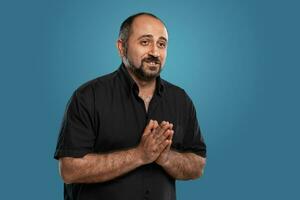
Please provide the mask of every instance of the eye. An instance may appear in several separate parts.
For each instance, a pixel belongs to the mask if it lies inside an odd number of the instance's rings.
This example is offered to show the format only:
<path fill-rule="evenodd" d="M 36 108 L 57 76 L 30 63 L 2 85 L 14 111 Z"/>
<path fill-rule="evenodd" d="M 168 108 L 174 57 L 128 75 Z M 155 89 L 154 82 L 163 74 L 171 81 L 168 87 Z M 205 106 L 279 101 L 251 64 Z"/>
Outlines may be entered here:
<path fill-rule="evenodd" d="M 158 45 L 159 48 L 166 48 L 166 43 L 164 42 L 159 42 Z"/>
<path fill-rule="evenodd" d="M 143 46 L 147 46 L 149 43 L 149 41 L 145 40 L 143 40 L 139 43 Z"/>

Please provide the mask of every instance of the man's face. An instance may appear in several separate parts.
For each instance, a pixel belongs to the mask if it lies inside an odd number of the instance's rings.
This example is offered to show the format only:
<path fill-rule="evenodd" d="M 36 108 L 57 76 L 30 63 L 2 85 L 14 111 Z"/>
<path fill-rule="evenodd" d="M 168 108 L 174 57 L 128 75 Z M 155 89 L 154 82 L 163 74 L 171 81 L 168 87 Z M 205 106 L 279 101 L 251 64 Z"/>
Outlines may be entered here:
<path fill-rule="evenodd" d="M 125 64 L 134 75 L 141 80 L 145 81 L 149 81 L 155 79 L 160 73 L 165 63 L 167 52 L 167 44 L 168 36 L 167 31 L 164 25 L 158 20 L 152 17 L 145 15 L 143 15 L 136 18 L 132 24 L 131 29 L 127 43 L 127 49 L 123 58 L 123 61 Z"/>

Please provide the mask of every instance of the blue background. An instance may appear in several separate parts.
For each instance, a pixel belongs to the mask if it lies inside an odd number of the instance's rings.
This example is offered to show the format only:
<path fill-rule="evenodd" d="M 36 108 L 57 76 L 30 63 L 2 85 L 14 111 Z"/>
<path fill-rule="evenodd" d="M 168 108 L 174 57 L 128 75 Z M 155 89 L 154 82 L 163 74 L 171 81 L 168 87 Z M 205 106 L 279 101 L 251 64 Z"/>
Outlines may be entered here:
<path fill-rule="evenodd" d="M 208 200 L 223 199 L 239 200 L 243 199 L 300 199 L 299 184 L 300 175 L 299 144 L 300 135 L 299 126 L 300 101 L 299 86 L 300 8 L 299 1 L 269 1 L 265 0 L 245 1 L 120 1 L 92 1 L 33 0 L 21 1 L 10 0 L 0 3 L 1 36 L 0 41 L 1 82 L 0 86 L 1 96 L 0 102 L 1 122 L 1 156 L 0 175 L 1 199 L 63 199 L 62 182 L 58 174 L 57 163 L 53 158 L 58 133 L 66 104 L 73 91 L 80 85 L 89 80 L 117 69 L 120 62 L 115 46 L 120 24 L 129 15 L 142 11 L 152 12 L 165 21 L 169 32 L 169 45 L 167 61 L 162 76 L 166 79 L 184 88 L 192 98 L 196 107 L 202 131 L 208 147 L 208 155 L 205 175 L 199 180 L 177 182 L 177 194 L 179 200 L 204 199 Z"/>

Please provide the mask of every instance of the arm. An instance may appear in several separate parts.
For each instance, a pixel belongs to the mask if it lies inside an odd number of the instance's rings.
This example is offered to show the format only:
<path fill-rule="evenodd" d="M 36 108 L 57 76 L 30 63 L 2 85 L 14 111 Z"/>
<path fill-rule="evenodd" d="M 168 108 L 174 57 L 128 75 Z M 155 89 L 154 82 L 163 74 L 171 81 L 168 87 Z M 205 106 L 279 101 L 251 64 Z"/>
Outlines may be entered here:
<path fill-rule="evenodd" d="M 193 153 L 180 153 L 172 150 L 168 150 L 168 156 L 167 160 L 163 160 L 161 156 L 158 160 L 157 163 L 162 166 L 167 173 L 171 176 L 176 179 L 186 180 L 191 179 L 195 179 L 201 176 L 202 176 L 206 162 L 206 159 Z M 164 156 L 163 153 L 162 156 Z"/>
<path fill-rule="evenodd" d="M 88 154 L 81 158 L 74 158 L 68 157 L 60 158 L 59 163 L 60 167 L 60 173 L 65 183 L 90 183 L 103 182 L 111 180 L 124 174 L 129 172 L 142 165 L 150 163 L 156 160 L 160 154 L 170 143 L 170 141 L 165 139 L 170 136 L 170 132 L 165 130 L 169 127 L 160 128 L 160 137 L 155 137 L 152 133 L 151 135 L 151 130 L 158 127 L 157 122 L 151 120 L 147 126 L 144 131 L 140 144 L 135 148 L 127 150 L 121 151 L 105 154 Z"/>
<path fill-rule="evenodd" d="M 65 183 L 91 183 L 108 181 L 124 174 L 142 165 L 142 161 L 136 149 L 132 149 L 128 150 L 122 151 L 105 154 L 88 154 L 82 158 L 78 158 L 64 157 L 59 160 L 60 173 Z"/>
<path fill-rule="evenodd" d="M 206 166 L 206 158 L 204 158 L 193 153 L 182 153 L 172 150 L 170 150 L 171 144 L 170 142 L 162 152 L 158 158 L 155 162 L 163 167 L 166 172 L 171 176 L 176 179 L 188 180 L 189 179 L 195 179 L 203 175 L 205 164 Z M 172 142 L 173 137 L 173 133 L 169 137 L 169 138 Z M 171 123 L 171 128 L 172 130 L 173 126 Z"/>

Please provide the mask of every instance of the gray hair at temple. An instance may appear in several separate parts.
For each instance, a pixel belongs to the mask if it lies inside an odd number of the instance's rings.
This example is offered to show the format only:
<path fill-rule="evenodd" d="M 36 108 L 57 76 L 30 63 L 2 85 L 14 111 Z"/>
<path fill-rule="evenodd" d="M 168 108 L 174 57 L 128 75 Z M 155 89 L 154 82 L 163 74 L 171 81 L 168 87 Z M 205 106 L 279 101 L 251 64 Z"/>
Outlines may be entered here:
<path fill-rule="evenodd" d="M 130 35 L 131 27 L 132 24 L 135 18 L 142 15 L 146 15 L 154 18 L 160 21 L 166 27 L 165 23 L 159 18 L 153 14 L 145 12 L 141 12 L 130 16 L 125 20 L 122 23 L 120 27 L 119 36 L 119 40 L 121 40 L 124 48 L 125 52 L 127 52 L 127 42 Z"/>

